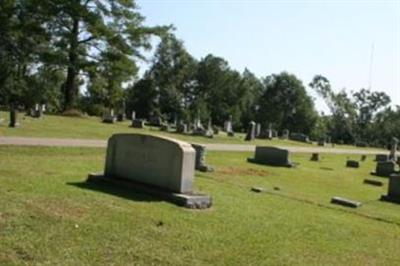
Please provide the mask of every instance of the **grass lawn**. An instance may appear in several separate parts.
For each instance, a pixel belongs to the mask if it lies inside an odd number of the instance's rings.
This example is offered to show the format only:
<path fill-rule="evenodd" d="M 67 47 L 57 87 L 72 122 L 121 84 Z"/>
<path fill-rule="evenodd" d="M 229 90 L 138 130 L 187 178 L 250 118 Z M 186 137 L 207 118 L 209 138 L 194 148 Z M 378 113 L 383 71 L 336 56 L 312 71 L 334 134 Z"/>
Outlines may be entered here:
<path fill-rule="evenodd" d="M 245 133 L 236 133 L 234 137 L 228 137 L 224 131 L 210 139 L 205 137 L 185 135 L 165 132 L 161 132 L 157 127 L 153 127 L 144 129 L 136 129 L 130 127 L 131 121 L 118 122 L 111 124 L 102 123 L 99 117 L 88 117 L 78 118 L 50 115 L 45 115 L 43 119 L 38 119 L 30 117 L 20 113 L 18 117 L 21 124 L 20 128 L 8 128 L 8 113 L 1 112 L 0 117 L 5 119 L 0 126 L 0 136 L 40 137 L 47 138 L 69 138 L 92 139 L 108 139 L 112 134 L 119 133 L 143 133 L 163 135 L 190 142 L 205 143 L 218 143 L 264 145 L 296 146 L 309 147 L 316 146 L 316 144 L 310 144 L 294 141 L 277 139 L 271 140 L 262 140 L 258 139 L 251 142 L 244 141 Z M 346 145 L 336 145 L 335 147 L 339 148 L 354 149 L 379 150 L 371 148 L 362 148 Z M 330 144 L 327 148 L 331 148 Z"/>
<path fill-rule="evenodd" d="M 246 159 L 251 153 L 209 152 L 206 160 L 217 170 L 212 173 L 196 173 L 196 190 L 212 195 L 215 205 L 210 209 L 201 211 L 185 209 L 133 191 L 101 185 L 87 185 L 83 182 L 89 172 L 102 171 L 106 149 L 88 148 L 2 147 L 0 149 L 0 264 L 97 265 L 210 265 L 393 265 L 400 264 L 398 253 L 400 246 L 400 205 L 378 201 L 381 194 L 386 194 L 387 179 L 375 178 L 386 182 L 384 187 L 369 186 L 361 183 L 375 167 L 371 156 L 357 169 L 344 168 L 346 155 L 322 155 L 322 162 L 309 162 L 309 155 L 295 154 L 292 159 L 301 164 L 297 169 L 277 168 L 246 163 Z M 364 202 L 363 206 L 357 210 L 329 204 L 331 196 L 341 196 Z M 267 193 L 250 193 L 251 186 L 260 186 L 267 189 Z M 274 186 L 280 187 L 279 191 L 272 190 Z"/>

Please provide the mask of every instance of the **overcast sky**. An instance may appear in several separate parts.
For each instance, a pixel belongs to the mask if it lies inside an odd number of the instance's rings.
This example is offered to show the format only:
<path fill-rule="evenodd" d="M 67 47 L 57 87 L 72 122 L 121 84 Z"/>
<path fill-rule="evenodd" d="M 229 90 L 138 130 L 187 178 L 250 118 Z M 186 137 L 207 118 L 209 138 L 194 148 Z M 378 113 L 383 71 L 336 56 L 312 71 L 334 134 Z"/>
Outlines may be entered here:
<path fill-rule="evenodd" d="M 287 71 L 295 74 L 307 85 L 315 74 L 322 74 L 330 80 L 335 90 L 346 88 L 350 91 L 371 86 L 372 90 L 383 91 L 390 95 L 394 104 L 400 105 L 400 0 L 390 1 L 283 1 L 187 0 L 137 0 L 147 25 L 164 25 L 173 24 L 177 29 L 175 33 L 184 43 L 187 50 L 196 58 L 200 59 L 210 53 L 225 58 L 233 69 L 241 71 L 246 67 L 259 77 L 264 77 L 272 73 Z M 317 99 L 316 103 L 318 110 L 327 110 L 322 101 Z"/>

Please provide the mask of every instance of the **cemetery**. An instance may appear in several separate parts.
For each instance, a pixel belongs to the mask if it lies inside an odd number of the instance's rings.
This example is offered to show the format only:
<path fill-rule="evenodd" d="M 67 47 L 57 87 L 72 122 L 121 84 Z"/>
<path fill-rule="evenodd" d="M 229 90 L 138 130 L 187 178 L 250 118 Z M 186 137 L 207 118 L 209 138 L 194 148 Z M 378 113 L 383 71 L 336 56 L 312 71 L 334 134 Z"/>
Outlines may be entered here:
<path fill-rule="evenodd" d="M 105 170 L 107 174 L 112 175 L 107 167 L 108 161 L 116 159 L 117 167 L 124 167 L 123 160 L 144 158 L 154 163 L 165 156 L 160 155 L 132 155 L 122 158 L 109 158 L 109 149 L 96 148 L 20 147 L 2 146 L 0 150 L 0 228 L 1 232 L 0 259 L 2 263 L 29 263 L 74 264 L 85 261 L 91 264 L 107 264 L 117 255 L 119 263 L 128 264 L 134 261 L 140 264 L 171 264 L 182 265 L 188 262 L 199 264 L 242 264 L 248 262 L 273 264 L 278 263 L 298 264 L 314 264 L 335 262 L 344 264 L 371 263 L 370 256 L 382 263 L 399 263 L 398 258 L 386 255 L 397 251 L 400 206 L 380 199 L 388 196 L 397 198 L 398 192 L 397 180 L 370 176 L 369 172 L 375 167 L 374 156 L 370 156 L 356 169 L 346 168 L 344 164 L 349 155 L 325 154 L 319 162 L 310 161 L 310 154 L 291 153 L 291 159 L 299 164 L 296 168 L 279 167 L 250 163 L 245 160 L 254 156 L 252 152 L 224 152 L 208 151 L 206 157 L 207 165 L 212 165 L 214 172 L 194 171 L 193 190 L 212 196 L 212 208 L 194 210 L 182 208 L 163 197 L 136 186 L 128 186 L 130 182 L 119 185 L 108 182 L 86 182 L 88 173 Z M 356 201 L 363 205 L 353 208 L 330 203 L 334 197 Z M 364 183 L 365 177 L 383 182 L 383 186 L 372 186 Z M 144 166 L 132 162 L 131 168 L 137 171 L 150 171 Z M 128 145 L 122 144 L 120 153 L 130 153 Z M 305 242 L 310 256 L 303 255 Z M 234 256 L 239 246 L 241 256 Z M 283 245 L 291 250 L 289 254 L 283 249 Z M 360 156 L 349 156 L 356 161 Z M 336 171 L 327 171 L 323 168 L 332 168 Z M 251 192 L 252 187 L 261 193 Z M 386 240 L 376 246 L 382 238 Z M 195 167 L 192 160 L 190 167 Z M 255 250 L 266 250 L 260 253 Z"/>
<path fill-rule="evenodd" d="M 393 27 L 393 21 L 399 22 L 400 6 L 392 1 L 370 5 L 363 2 L 330 2 L 226 1 L 64 0 L 60 1 L 0 0 L 0 265 L 239 265 L 400 265 L 400 145 L 400 120 L 398 59 L 393 43 L 400 32 Z M 375 45 L 378 59 L 374 60 Z"/>

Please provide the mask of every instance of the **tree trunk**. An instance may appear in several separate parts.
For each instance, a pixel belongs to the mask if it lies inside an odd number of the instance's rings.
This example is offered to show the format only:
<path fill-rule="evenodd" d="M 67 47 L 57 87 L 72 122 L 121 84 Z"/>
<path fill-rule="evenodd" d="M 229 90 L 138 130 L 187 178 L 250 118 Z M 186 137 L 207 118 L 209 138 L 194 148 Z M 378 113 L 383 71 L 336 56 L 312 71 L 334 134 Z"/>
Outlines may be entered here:
<path fill-rule="evenodd" d="M 14 103 L 10 104 L 10 118 L 9 127 L 17 127 L 17 111 L 14 104 L 12 104 Z"/>
<path fill-rule="evenodd" d="M 73 27 L 71 33 L 69 51 L 68 59 L 69 61 L 67 72 L 67 77 L 65 85 L 65 89 L 64 94 L 65 98 L 64 107 L 64 111 L 69 110 L 76 108 L 77 99 L 78 93 L 76 81 L 78 72 L 79 74 L 79 69 L 77 65 L 78 61 L 78 44 L 79 24 L 79 20 L 74 18 L 73 23 Z"/>

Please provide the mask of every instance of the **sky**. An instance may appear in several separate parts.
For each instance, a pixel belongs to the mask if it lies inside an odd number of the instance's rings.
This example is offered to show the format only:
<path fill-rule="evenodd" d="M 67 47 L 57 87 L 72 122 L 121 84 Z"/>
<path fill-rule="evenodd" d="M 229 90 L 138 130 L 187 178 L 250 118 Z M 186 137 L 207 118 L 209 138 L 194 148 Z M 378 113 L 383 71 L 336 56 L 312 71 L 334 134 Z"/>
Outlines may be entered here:
<path fill-rule="evenodd" d="M 315 1 L 221 0 L 137 0 L 141 14 L 146 17 L 145 25 L 166 25 L 173 24 L 176 28 L 175 35 L 184 42 L 186 48 L 195 58 L 200 59 L 210 53 L 225 58 L 232 68 L 241 72 L 247 68 L 260 78 L 271 74 L 287 71 L 296 75 L 307 86 L 315 74 L 321 74 L 329 79 L 334 90 L 338 91 L 344 88 L 348 91 L 364 88 L 386 92 L 392 99 L 393 104 L 400 105 L 400 0 L 384 1 Z M 327 106 L 308 88 L 309 93 L 313 96 L 318 110 L 327 112 Z"/>

